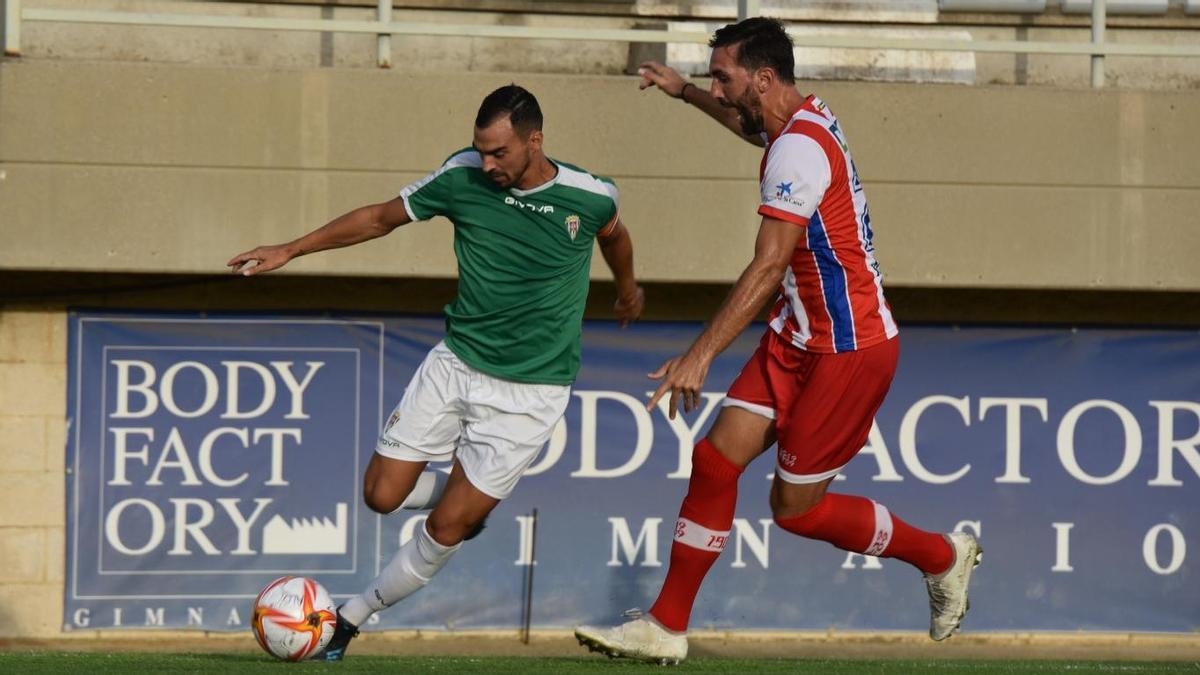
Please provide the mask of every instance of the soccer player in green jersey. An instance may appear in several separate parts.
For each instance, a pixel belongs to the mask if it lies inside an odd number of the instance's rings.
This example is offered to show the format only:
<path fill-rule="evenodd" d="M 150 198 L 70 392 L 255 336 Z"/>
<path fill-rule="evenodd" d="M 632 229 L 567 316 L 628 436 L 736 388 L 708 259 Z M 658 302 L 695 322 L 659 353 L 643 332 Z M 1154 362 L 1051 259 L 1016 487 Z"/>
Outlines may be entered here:
<path fill-rule="evenodd" d="M 359 208 L 290 243 L 256 248 L 232 258 L 227 265 L 247 276 L 275 270 L 299 255 L 356 244 L 385 235 L 401 225 L 442 215 L 453 223 L 459 272 L 458 296 L 446 309 L 446 338 L 431 350 L 415 374 L 381 434 L 364 479 L 364 500 L 380 514 L 436 503 L 424 525 L 361 594 L 339 608 L 337 629 L 323 656 L 338 661 L 362 622 L 425 586 L 516 484 L 564 413 L 580 363 L 581 322 L 587 294 L 594 240 L 614 275 L 618 291 L 615 312 L 622 325 L 639 318 L 644 294 L 634 279 L 632 241 L 619 216 L 617 187 L 609 180 L 545 156 L 543 149 L 542 114 L 535 96 L 517 85 L 508 85 L 486 96 L 476 116 L 472 146 L 452 154 L 437 171 L 410 185 L 391 201 Z M 454 461 L 446 482 L 432 480 L 439 474 L 425 471 L 427 462 Z"/>

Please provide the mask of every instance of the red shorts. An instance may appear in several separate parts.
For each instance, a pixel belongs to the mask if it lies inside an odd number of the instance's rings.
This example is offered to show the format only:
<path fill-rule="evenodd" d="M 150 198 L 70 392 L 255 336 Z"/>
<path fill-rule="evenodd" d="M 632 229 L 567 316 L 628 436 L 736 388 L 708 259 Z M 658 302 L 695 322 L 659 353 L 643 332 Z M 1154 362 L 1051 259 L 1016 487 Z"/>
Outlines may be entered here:
<path fill-rule="evenodd" d="M 778 440 L 778 476 L 790 483 L 816 483 L 836 475 L 866 444 L 874 418 L 889 389 L 898 363 L 899 339 L 894 338 L 861 350 L 832 354 L 810 353 L 785 342 L 775 331 L 768 329 L 758 348 L 728 391 L 724 405 L 739 407 L 775 420 Z"/>

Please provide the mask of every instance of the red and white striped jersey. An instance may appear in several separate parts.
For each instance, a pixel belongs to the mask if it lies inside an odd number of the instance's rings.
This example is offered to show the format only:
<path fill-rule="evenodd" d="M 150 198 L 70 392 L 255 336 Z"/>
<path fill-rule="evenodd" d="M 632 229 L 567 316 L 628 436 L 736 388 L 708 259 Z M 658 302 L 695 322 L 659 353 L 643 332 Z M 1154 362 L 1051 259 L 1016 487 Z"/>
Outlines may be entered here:
<path fill-rule="evenodd" d="M 781 294 L 771 314 L 770 327 L 796 347 L 818 353 L 846 352 L 868 347 L 893 337 L 899 332 L 883 294 L 882 273 L 874 256 L 870 215 L 865 194 L 838 120 L 821 100 L 811 95 L 791 118 L 778 137 L 769 139 L 760 169 L 761 203 L 757 213 L 806 227 L 781 286 Z"/>

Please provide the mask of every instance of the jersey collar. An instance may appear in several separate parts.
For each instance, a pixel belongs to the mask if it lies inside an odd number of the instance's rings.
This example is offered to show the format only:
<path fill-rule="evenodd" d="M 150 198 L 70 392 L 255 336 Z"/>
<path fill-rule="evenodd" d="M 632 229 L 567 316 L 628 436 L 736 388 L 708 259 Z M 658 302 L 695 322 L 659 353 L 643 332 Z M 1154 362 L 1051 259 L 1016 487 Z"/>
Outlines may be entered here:
<path fill-rule="evenodd" d="M 796 121 L 797 116 L 803 111 L 817 112 L 817 106 L 820 102 L 814 94 L 810 94 L 794 112 L 789 117 L 789 121 L 781 129 L 779 133 L 773 136 L 768 135 L 766 139 L 768 146 L 785 133 Z"/>
<path fill-rule="evenodd" d="M 553 177 L 542 184 L 526 190 L 515 188 L 509 188 L 509 192 L 515 196 L 522 197 L 530 195 L 544 190 L 556 184 L 563 172 L 562 166 L 553 159 L 547 158 L 555 167 L 556 171 Z"/>

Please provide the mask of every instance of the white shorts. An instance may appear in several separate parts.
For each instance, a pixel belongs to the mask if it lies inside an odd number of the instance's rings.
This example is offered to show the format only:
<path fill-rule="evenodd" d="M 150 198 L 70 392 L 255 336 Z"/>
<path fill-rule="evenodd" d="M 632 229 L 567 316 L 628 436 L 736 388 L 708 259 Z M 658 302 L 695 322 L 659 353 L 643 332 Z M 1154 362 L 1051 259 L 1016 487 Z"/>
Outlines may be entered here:
<path fill-rule="evenodd" d="M 525 470 L 534 460 L 564 413 L 570 398 L 571 386 L 521 383 L 498 379 L 472 368 L 456 356 L 442 341 L 428 353 L 412 378 L 402 398 L 387 422 L 376 445 L 376 452 L 389 458 L 407 461 L 448 462 L 456 456 L 470 482 L 481 491 L 497 500 L 508 497 Z"/>

